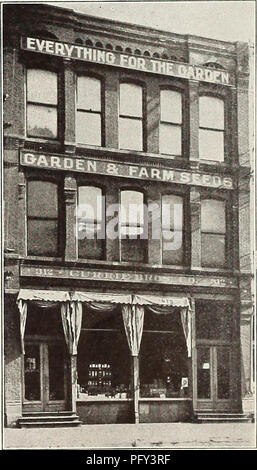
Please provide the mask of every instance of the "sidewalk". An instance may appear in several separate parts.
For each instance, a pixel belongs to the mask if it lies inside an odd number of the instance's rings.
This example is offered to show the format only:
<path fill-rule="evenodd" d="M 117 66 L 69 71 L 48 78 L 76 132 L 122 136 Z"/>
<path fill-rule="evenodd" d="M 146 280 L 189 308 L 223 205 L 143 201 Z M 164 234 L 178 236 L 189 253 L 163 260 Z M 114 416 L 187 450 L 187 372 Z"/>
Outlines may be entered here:
<path fill-rule="evenodd" d="M 37 448 L 46 449 L 60 449 L 64 448 L 68 449 L 123 448 L 197 448 L 231 448 L 239 449 L 246 448 L 256 448 L 255 429 L 255 424 L 246 423 L 195 424 L 187 423 L 153 423 L 145 424 L 83 425 L 77 428 L 4 429 L 4 449 L 33 449 Z"/>

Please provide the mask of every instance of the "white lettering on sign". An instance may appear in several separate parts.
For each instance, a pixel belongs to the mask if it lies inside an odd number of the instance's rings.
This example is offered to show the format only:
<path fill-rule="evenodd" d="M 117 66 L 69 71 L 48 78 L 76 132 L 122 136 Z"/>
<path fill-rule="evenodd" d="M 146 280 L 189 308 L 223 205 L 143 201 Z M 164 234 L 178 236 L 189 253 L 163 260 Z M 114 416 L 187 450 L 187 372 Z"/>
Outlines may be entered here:
<path fill-rule="evenodd" d="M 98 159 L 97 161 L 89 158 L 67 157 L 59 155 L 38 154 L 40 153 L 22 151 L 20 158 L 21 165 L 43 168 L 61 170 L 67 170 L 85 173 L 107 175 L 121 177 L 142 179 L 143 180 L 153 180 L 167 182 L 171 182 L 179 184 L 186 184 L 200 186 L 229 189 L 233 189 L 233 179 L 229 176 L 221 176 L 209 174 L 198 173 L 190 171 L 182 171 L 178 169 L 157 168 L 144 165 L 131 165 L 123 163 L 111 163 L 108 161 Z"/>
<path fill-rule="evenodd" d="M 103 270 L 105 271 L 86 270 L 82 268 L 72 269 L 65 267 L 56 267 L 48 268 L 36 266 L 25 265 L 20 267 L 20 272 L 21 276 L 34 277 L 65 278 L 85 279 L 89 280 L 130 282 L 147 283 L 173 284 L 180 285 L 197 286 L 220 287 L 225 287 L 232 288 L 237 287 L 237 283 L 235 279 L 231 279 L 223 277 L 208 277 L 199 275 L 195 276 L 165 273 L 144 273 L 129 271 L 122 271 Z"/>
<path fill-rule="evenodd" d="M 140 57 L 129 54 L 125 54 L 115 51 L 112 52 L 101 49 L 92 48 L 49 40 L 41 39 L 31 37 L 21 38 L 21 48 L 25 50 L 63 57 L 90 62 L 143 71 L 158 74 L 213 83 L 229 86 L 235 84 L 235 78 L 233 74 L 223 70 L 214 70 L 207 67 L 187 64 L 183 64 L 166 60 L 151 59 L 147 57 Z"/>

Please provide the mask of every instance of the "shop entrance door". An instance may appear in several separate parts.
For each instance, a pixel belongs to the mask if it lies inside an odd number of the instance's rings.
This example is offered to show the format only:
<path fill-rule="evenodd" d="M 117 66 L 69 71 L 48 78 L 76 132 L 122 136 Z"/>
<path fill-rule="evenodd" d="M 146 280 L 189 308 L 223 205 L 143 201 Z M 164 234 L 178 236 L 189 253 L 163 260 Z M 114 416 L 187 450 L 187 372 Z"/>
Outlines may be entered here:
<path fill-rule="evenodd" d="M 63 343 L 58 341 L 39 341 L 35 342 L 29 342 L 25 343 L 23 394 L 23 412 L 37 411 L 39 412 L 60 411 L 65 410 L 66 397 L 65 376 L 65 360 Z"/>
<path fill-rule="evenodd" d="M 229 346 L 217 345 L 201 345 L 197 347 L 197 409 L 202 410 L 225 411 L 231 409 L 231 352 Z"/>

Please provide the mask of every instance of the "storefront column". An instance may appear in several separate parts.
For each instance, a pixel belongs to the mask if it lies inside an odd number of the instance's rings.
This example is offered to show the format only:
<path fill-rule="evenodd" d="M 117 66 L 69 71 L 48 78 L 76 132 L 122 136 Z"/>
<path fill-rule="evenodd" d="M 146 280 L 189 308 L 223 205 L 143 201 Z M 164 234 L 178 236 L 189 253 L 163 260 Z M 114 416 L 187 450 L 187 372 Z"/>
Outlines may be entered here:
<path fill-rule="evenodd" d="M 194 187 L 190 187 L 190 202 L 191 224 L 191 269 L 199 269 L 201 266 L 201 226 L 200 213 L 201 209 L 200 202 L 201 202 L 200 193 L 198 189 Z"/>
<path fill-rule="evenodd" d="M 74 153 L 75 149 L 75 95 L 74 91 L 75 77 L 73 69 L 73 62 L 69 59 L 63 59 L 64 69 L 64 98 L 63 96 L 65 121 L 64 128 L 64 142 L 65 152 L 70 153 Z"/>
<path fill-rule="evenodd" d="M 65 201 L 66 221 L 65 219 L 66 227 L 66 231 L 65 254 L 65 261 L 73 261 L 77 259 L 77 250 L 76 227 L 76 199 L 77 193 L 76 180 L 72 177 L 65 177 L 64 186 L 64 197 Z"/>
<path fill-rule="evenodd" d="M 189 110 L 189 133 L 190 137 L 189 150 L 189 160 L 197 162 L 199 161 L 199 103 L 198 99 L 199 95 L 199 81 L 189 80 L 188 83 L 188 88 Z"/>
<path fill-rule="evenodd" d="M 148 218 L 148 264 L 161 264 L 161 233 L 160 229 L 161 225 L 161 196 L 159 190 L 154 187 L 150 187 L 147 191 L 147 196 Z M 156 232 L 159 230 L 159 234 Z"/>
<path fill-rule="evenodd" d="M 119 202 L 119 190 L 116 185 L 112 182 L 110 182 L 107 189 L 106 196 L 106 261 L 118 261 L 120 260 L 118 228 L 118 211 L 113 212 L 113 211 L 107 209 L 111 207 L 109 206 L 115 205 L 117 209 Z M 112 228 L 117 232 L 117 236 L 115 237 L 112 236 Z"/>
<path fill-rule="evenodd" d="M 197 405 L 197 385 L 196 381 L 197 375 L 197 360 L 196 339 L 196 335 L 195 316 L 196 312 L 195 311 L 195 299 L 191 297 L 191 310 L 192 332 L 192 355 L 191 359 L 191 363 L 189 366 L 189 370 L 191 374 L 191 384 L 189 390 L 189 396 L 191 396 L 193 400 L 193 409 L 196 409 Z"/>
<path fill-rule="evenodd" d="M 70 369 L 71 375 L 70 373 L 71 379 L 71 395 L 70 408 L 73 413 L 76 413 L 76 409 L 77 391 L 77 355 L 71 355 L 70 358 Z"/>
<path fill-rule="evenodd" d="M 139 370 L 139 360 L 138 356 L 132 356 L 131 367 L 132 376 L 131 385 L 133 396 L 132 395 L 133 403 L 133 408 L 135 424 L 139 424 L 139 397 L 140 391 Z"/>
<path fill-rule="evenodd" d="M 119 81 L 119 73 L 113 70 L 112 74 L 108 75 L 108 80 L 105 81 L 105 99 L 104 103 L 106 116 L 108 116 L 108 119 L 105 119 L 104 136 L 104 141 L 103 146 L 110 148 L 114 148 L 118 149 L 119 145 L 118 140 L 118 113 Z"/>
<path fill-rule="evenodd" d="M 18 194 L 18 229 L 19 233 L 18 242 L 18 251 L 20 256 L 26 256 L 26 251 L 27 253 L 26 246 L 26 181 L 24 171 L 19 171 Z"/>

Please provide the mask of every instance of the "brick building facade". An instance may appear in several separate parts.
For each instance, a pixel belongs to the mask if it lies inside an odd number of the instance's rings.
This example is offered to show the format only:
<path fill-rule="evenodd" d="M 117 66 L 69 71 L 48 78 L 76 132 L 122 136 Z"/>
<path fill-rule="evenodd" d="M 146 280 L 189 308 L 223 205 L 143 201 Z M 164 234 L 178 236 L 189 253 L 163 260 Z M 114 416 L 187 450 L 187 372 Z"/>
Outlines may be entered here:
<path fill-rule="evenodd" d="M 251 288 L 250 208 L 250 188 L 251 167 L 248 139 L 248 45 L 243 43 L 230 43 L 189 35 L 185 36 L 83 15 L 70 10 L 39 5 L 6 5 L 4 9 L 4 94 L 5 306 L 5 412 L 7 425 L 56 422 L 85 423 L 120 422 L 151 422 L 188 420 L 208 414 L 241 416 L 243 399 L 252 392 L 252 350 L 253 310 Z M 87 202 L 97 211 L 86 216 L 77 210 Z M 127 212 L 131 202 L 139 208 L 139 214 Z M 167 248 L 166 237 L 170 237 L 173 249 Z M 158 237 L 152 236 L 155 227 L 161 229 Z M 177 205 L 180 216 L 176 219 L 174 209 Z M 111 227 L 117 236 L 107 236 Z M 165 204 L 171 216 L 166 219 Z M 85 229 L 93 236 L 85 238 Z"/>

